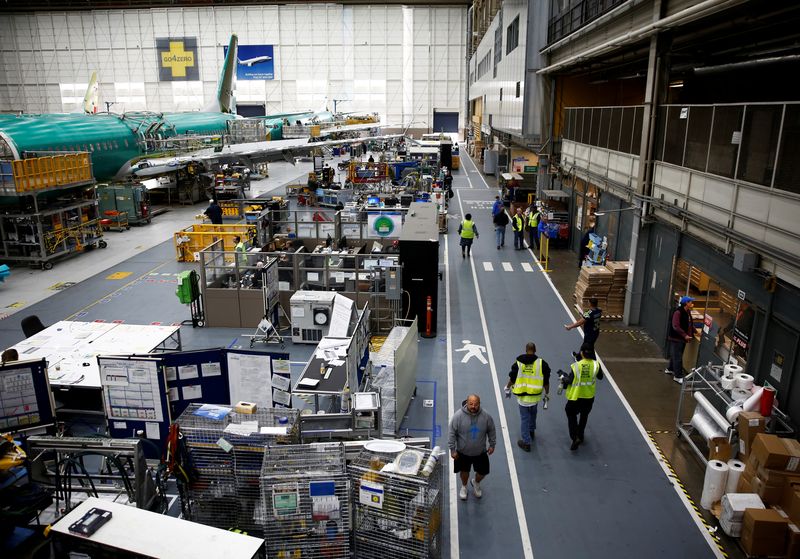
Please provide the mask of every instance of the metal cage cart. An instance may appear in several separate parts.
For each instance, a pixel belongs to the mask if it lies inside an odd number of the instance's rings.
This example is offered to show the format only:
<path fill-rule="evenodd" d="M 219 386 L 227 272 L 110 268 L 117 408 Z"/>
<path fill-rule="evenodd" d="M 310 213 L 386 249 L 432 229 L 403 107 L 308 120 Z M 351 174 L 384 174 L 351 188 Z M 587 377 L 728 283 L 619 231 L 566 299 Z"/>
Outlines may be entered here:
<path fill-rule="evenodd" d="M 197 414 L 202 404 L 191 404 L 177 420 L 190 460 L 191 480 L 181 493 L 183 511 L 188 520 L 224 529 L 236 528 L 261 537 L 264 523 L 256 518 L 256 512 L 262 507 L 260 481 L 263 457 L 266 448 L 282 444 L 294 444 L 299 442 L 299 410 L 268 408 L 258 410 L 253 414 L 241 414 L 231 410 L 220 420 Z"/>
<path fill-rule="evenodd" d="M 261 472 L 262 508 L 258 513 L 262 520 L 268 556 L 273 558 L 344 559 L 350 557 L 350 540 L 351 518 L 349 484 L 346 472 L 345 449 L 343 443 L 320 443 L 316 444 L 279 446 L 266 448 Z"/>
<path fill-rule="evenodd" d="M 723 365 L 708 365 L 695 368 L 684 379 L 681 389 L 678 403 L 676 423 L 678 438 L 684 438 L 703 463 L 707 461 L 708 453 L 703 450 L 702 444 L 708 449 L 712 440 L 717 441 L 723 439 L 733 445 L 738 445 L 738 434 L 735 420 L 731 423 L 726 416 L 730 409 L 744 400 L 735 401 L 730 391 L 722 386 Z M 791 436 L 794 432 L 785 414 L 775 407 L 767 426 L 767 432 L 782 436 Z"/>
<path fill-rule="evenodd" d="M 399 452 L 377 452 L 364 449 L 347 467 L 351 482 L 354 513 L 353 525 L 355 556 L 361 559 L 441 558 L 442 480 L 442 464 L 434 459 L 428 478 L 422 474 L 431 455 L 430 449 L 408 448 Z M 409 475 L 384 471 L 390 463 L 390 468 L 416 473 Z M 376 443 L 390 443 L 394 441 L 372 441 Z"/>

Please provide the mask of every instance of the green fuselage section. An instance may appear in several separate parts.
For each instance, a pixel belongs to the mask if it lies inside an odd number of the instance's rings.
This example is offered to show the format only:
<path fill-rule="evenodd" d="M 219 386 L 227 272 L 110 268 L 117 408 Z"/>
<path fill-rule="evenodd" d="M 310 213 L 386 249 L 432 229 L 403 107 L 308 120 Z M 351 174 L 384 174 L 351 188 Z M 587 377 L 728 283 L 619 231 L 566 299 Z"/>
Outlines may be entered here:
<path fill-rule="evenodd" d="M 62 151 L 71 152 L 86 151 L 91 154 L 94 175 L 97 180 L 106 180 L 115 176 L 129 161 L 152 153 L 145 150 L 147 137 L 164 139 L 182 135 L 209 135 L 224 134 L 227 129 L 227 122 L 236 116 L 225 113 L 197 112 L 175 113 L 141 113 L 111 114 L 60 114 L 26 115 L 0 118 L 0 142 L 5 141 L 20 158 L 24 152 L 43 152 Z"/>

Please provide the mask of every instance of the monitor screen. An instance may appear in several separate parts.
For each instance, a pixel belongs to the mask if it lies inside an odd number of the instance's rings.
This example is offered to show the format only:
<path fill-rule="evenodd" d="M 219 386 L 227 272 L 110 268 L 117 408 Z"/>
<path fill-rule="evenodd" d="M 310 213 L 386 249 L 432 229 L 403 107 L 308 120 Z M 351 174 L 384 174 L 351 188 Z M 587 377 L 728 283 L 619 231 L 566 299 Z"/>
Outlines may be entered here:
<path fill-rule="evenodd" d="M 367 202 L 370 205 L 379 205 L 380 203 L 380 197 L 376 196 L 369 196 Z"/>
<path fill-rule="evenodd" d="M 54 406 L 45 359 L 35 360 L 8 362 L 0 366 L 0 384 L 2 395 L 0 399 L 0 432 L 7 432 L 14 433 L 53 424 L 54 420 Z"/>

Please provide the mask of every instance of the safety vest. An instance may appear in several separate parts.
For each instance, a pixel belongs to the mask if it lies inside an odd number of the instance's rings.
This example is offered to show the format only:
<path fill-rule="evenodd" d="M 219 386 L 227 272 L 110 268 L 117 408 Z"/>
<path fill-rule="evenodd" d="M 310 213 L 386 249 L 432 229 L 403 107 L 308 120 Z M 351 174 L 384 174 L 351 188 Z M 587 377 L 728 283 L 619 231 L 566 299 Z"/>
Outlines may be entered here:
<path fill-rule="evenodd" d="M 596 360 L 584 359 L 571 365 L 574 378 L 572 384 L 566 389 L 566 396 L 567 400 L 589 399 L 594 398 L 596 390 L 596 376 L 600 369 L 600 365 Z"/>
<path fill-rule="evenodd" d="M 530 228 L 534 228 L 538 227 L 540 213 L 539 211 L 535 211 L 530 214 L 528 224 Z"/>
<path fill-rule="evenodd" d="M 515 214 L 512 219 L 512 226 L 513 230 L 518 232 L 523 230 L 523 225 L 524 223 L 522 217 L 516 214 Z"/>
<path fill-rule="evenodd" d="M 475 237 L 474 228 L 474 222 L 470 220 L 464 220 L 461 225 L 461 237 L 465 239 L 472 239 Z"/>
<path fill-rule="evenodd" d="M 512 392 L 516 395 L 520 403 L 532 404 L 536 403 L 541 399 L 543 388 L 542 359 L 540 358 L 533 363 L 527 365 L 517 361 L 518 373 Z"/>
<path fill-rule="evenodd" d="M 236 244 L 235 249 L 236 254 L 237 252 L 237 261 L 240 266 L 246 265 L 247 258 L 246 257 L 246 251 L 244 242 L 240 242 Z"/>

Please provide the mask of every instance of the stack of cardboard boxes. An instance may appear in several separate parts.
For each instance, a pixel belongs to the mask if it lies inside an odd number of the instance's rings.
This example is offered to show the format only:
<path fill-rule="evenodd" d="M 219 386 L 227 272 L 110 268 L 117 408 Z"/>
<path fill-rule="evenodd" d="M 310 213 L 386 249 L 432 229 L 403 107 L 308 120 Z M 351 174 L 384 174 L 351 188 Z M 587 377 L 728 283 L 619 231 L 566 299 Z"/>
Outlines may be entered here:
<path fill-rule="evenodd" d="M 764 433 L 765 419 L 756 412 L 745 412 L 739 415 L 738 424 L 740 442 L 739 456 L 747 466 L 739 479 L 737 492 L 741 494 L 756 494 L 767 508 L 746 508 L 741 518 L 741 544 L 746 554 L 753 556 L 771 556 L 800 557 L 800 442 L 795 440 Z"/>
<path fill-rule="evenodd" d="M 607 261 L 606 266 L 612 273 L 612 281 L 607 298 L 607 303 L 604 309 L 605 314 L 610 315 L 622 315 L 624 311 L 625 296 L 628 276 L 630 266 L 630 262 L 626 261 Z"/>
<path fill-rule="evenodd" d="M 598 298 L 598 306 L 602 309 L 606 308 L 608 294 L 612 284 L 613 278 L 613 274 L 609 269 L 604 266 L 585 266 L 581 268 L 578 281 L 575 288 L 574 296 L 576 303 L 582 311 L 589 308 L 589 298 Z"/>

